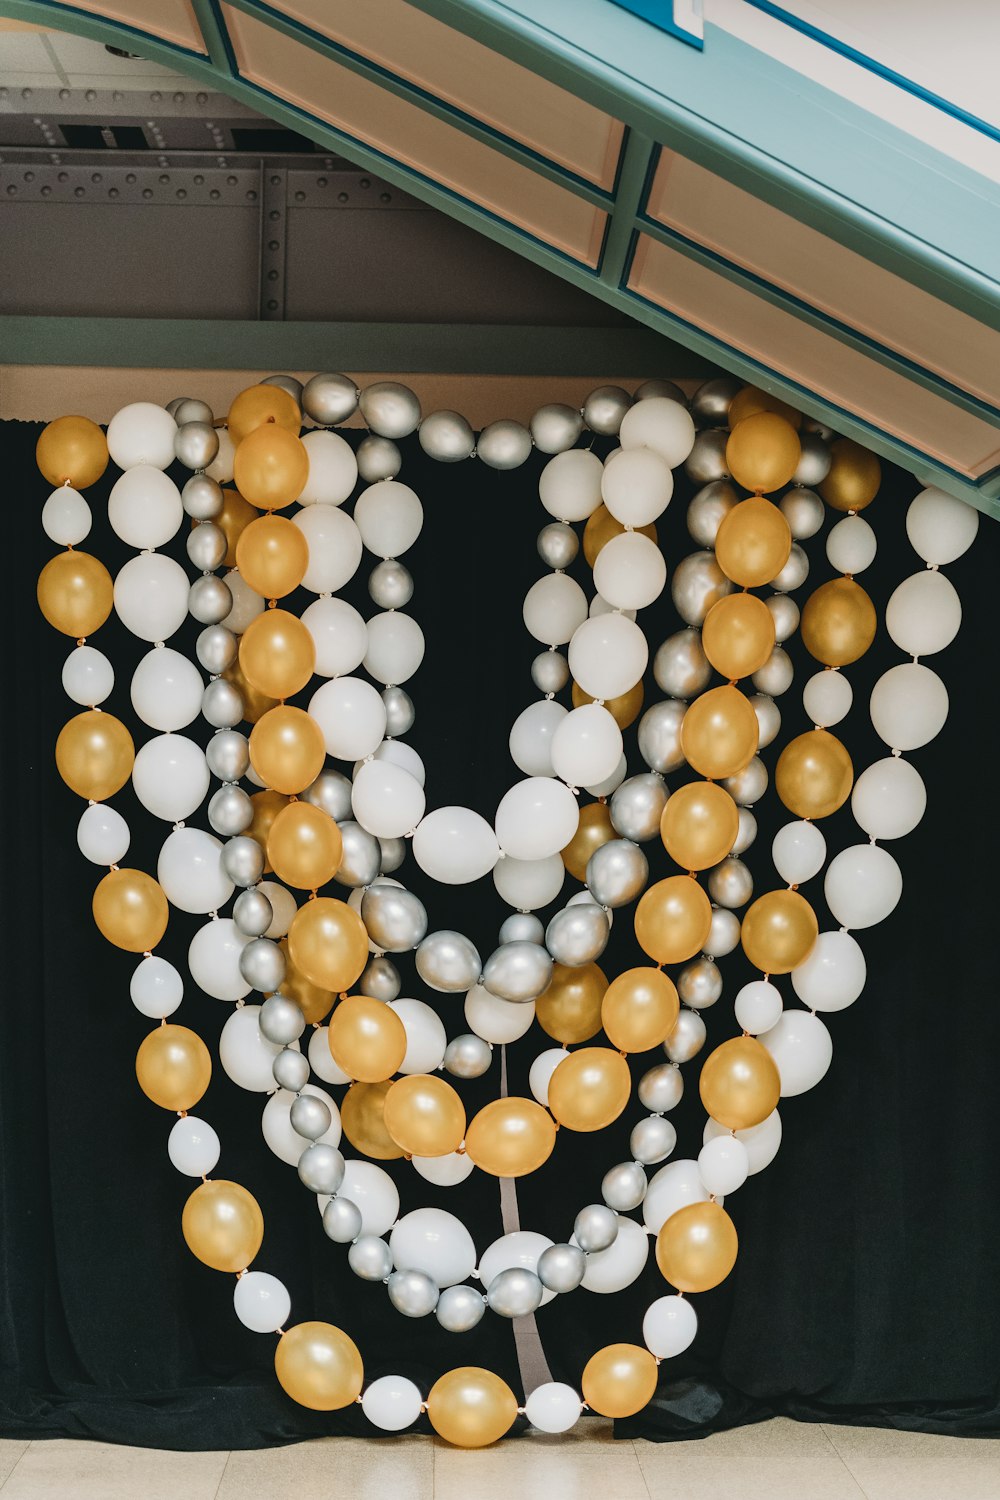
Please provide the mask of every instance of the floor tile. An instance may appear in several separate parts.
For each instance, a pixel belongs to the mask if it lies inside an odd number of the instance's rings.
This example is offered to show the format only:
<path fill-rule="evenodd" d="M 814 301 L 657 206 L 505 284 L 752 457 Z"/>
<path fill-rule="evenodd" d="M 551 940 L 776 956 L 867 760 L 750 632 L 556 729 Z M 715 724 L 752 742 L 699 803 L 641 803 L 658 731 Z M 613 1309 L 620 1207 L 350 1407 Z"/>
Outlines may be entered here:
<path fill-rule="evenodd" d="M 635 1439 L 635 1446 L 641 1457 L 667 1451 L 691 1455 L 708 1454 L 720 1459 L 750 1457 L 786 1458 L 829 1457 L 831 1453 L 831 1442 L 820 1424 L 796 1422 L 786 1418 L 775 1418 L 770 1420 L 736 1427 L 706 1438 L 660 1445 L 643 1439 Z"/>
<path fill-rule="evenodd" d="M 613 1441 L 611 1424 L 592 1420 L 583 1421 L 569 1435 L 557 1436 L 533 1432 L 485 1450 L 460 1451 L 434 1440 L 434 1500 L 524 1500 L 593 1500 L 604 1493 L 615 1500 L 649 1500 L 649 1493 L 632 1443 Z"/>
<path fill-rule="evenodd" d="M 283 1448 L 232 1452 L 215 1500 L 295 1500 L 331 1495 L 348 1496 L 353 1500 L 431 1500 L 433 1492 L 433 1449 L 430 1437 L 403 1436 L 387 1439 L 325 1438 Z"/>
<path fill-rule="evenodd" d="M 1000 1500 L 1000 1442 L 994 1439 L 961 1438 L 877 1428 L 862 1428 L 827 1425 L 824 1431 L 870 1500 L 939 1500 L 952 1494 L 964 1500 Z"/>
<path fill-rule="evenodd" d="M 2 1486 L 2 1500 L 141 1500 L 213 1500 L 228 1457 L 225 1452 L 181 1453 L 100 1443 L 53 1439 L 32 1442 Z"/>
<path fill-rule="evenodd" d="M 651 1464 L 643 1457 L 642 1467 L 651 1500 L 730 1500 L 733 1496 L 741 1500 L 865 1500 L 864 1491 L 832 1451 L 829 1458 L 716 1458 L 706 1451 L 699 1455 L 672 1452 L 676 1445 L 663 1445 L 666 1449 L 660 1460 Z"/>
<path fill-rule="evenodd" d="M 0 1486 L 6 1480 L 30 1444 L 26 1440 L 0 1439 Z"/>

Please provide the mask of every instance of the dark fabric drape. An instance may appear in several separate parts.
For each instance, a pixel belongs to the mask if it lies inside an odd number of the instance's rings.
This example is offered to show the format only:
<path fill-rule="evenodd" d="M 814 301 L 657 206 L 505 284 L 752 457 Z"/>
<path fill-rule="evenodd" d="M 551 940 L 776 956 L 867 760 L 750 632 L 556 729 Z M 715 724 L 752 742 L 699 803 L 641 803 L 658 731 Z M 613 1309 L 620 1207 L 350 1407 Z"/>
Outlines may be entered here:
<path fill-rule="evenodd" d="M 890 920 L 860 936 L 868 963 L 868 987 L 854 1008 L 829 1018 L 835 1049 L 831 1072 L 816 1090 L 783 1104 L 784 1140 L 776 1161 L 729 1201 L 742 1241 L 737 1269 L 724 1287 L 697 1299 L 701 1332 L 691 1351 L 664 1366 L 656 1402 L 618 1430 L 654 1438 L 691 1437 L 781 1411 L 806 1420 L 846 1420 L 980 1434 L 1000 1431 L 997 1153 L 996 1060 L 1000 1046 L 994 951 L 997 815 L 992 773 L 996 718 L 992 663 L 1000 531 L 985 522 L 973 550 L 948 570 L 964 598 L 964 629 L 938 663 L 951 692 L 951 718 L 937 741 L 913 757 L 929 788 L 928 814 L 916 832 L 893 849 L 904 872 L 904 898 Z M 371 1432 L 359 1410 L 315 1415 L 286 1400 L 272 1375 L 273 1340 L 246 1332 L 231 1311 L 232 1281 L 196 1263 L 181 1240 L 180 1211 L 191 1184 L 169 1167 L 164 1144 L 172 1120 L 143 1098 L 134 1079 L 134 1051 L 150 1026 L 128 1001 L 132 957 L 107 946 L 91 922 L 90 895 L 100 874 L 79 855 L 74 836 L 81 805 L 56 776 L 55 735 L 73 710 L 58 680 L 68 648 L 36 613 L 35 577 L 52 550 L 38 523 L 48 488 L 33 466 L 37 427 L 5 423 L 7 601 L 3 789 L 5 941 L 0 1054 L 0 1234 L 4 1269 L 0 1327 L 0 1430 L 11 1436 L 82 1436 L 183 1449 L 276 1444 L 310 1434 Z M 536 557 L 538 456 L 515 476 L 431 463 L 409 440 L 402 475 L 424 499 L 426 529 L 408 559 L 417 580 L 412 611 L 427 633 L 427 657 L 411 687 L 419 715 L 410 739 L 427 762 L 430 805 L 464 801 L 489 816 L 514 775 L 505 739 L 514 715 L 534 697 L 528 673 L 533 648 L 519 618 L 524 589 L 543 571 Z M 294 1172 L 269 1154 L 259 1133 L 262 1098 L 239 1091 L 218 1067 L 200 1112 L 218 1127 L 224 1146 L 218 1173 L 245 1183 L 262 1203 L 267 1230 L 258 1266 L 282 1277 L 292 1290 L 294 1320 L 317 1316 L 343 1325 L 360 1344 L 369 1377 L 396 1370 L 427 1386 L 443 1368 L 482 1363 L 518 1384 L 511 1327 L 489 1313 L 473 1335 L 445 1335 L 432 1318 L 413 1324 L 392 1311 L 383 1288 L 356 1281 Z M 563 1240 L 608 1166 L 627 1155 L 628 1130 L 643 1111 L 635 1098 L 619 1124 L 593 1138 L 562 1132 L 550 1163 L 518 1187 L 522 1224 Z M 543 1308 L 537 1320 L 553 1375 L 577 1385 L 585 1359 L 604 1342 L 640 1339 L 643 1308 L 665 1289 L 652 1261 L 638 1284 L 615 1298 L 579 1292 Z M 918 485 L 897 470 L 868 514 L 879 535 L 879 559 L 864 579 L 881 613 L 895 583 L 919 565 L 904 536 L 904 505 Z M 488 953 L 504 911 L 489 879 L 453 893 L 427 886 L 409 860 L 402 875 L 426 899 L 432 926 L 459 926 Z M 393 1163 L 404 1211 L 425 1202 L 461 1211 L 481 1249 L 502 1231 L 496 1182 L 478 1173 L 451 1195 Z M 876 675 L 900 656 L 882 632 L 869 656 L 850 670 L 856 707 L 842 729 L 858 770 L 883 752 L 868 723 L 867 697 Z M 114 658 L 119 681 L 108 706 L 135 727 L 127 693 L 132 669 L 146 648 L 110 620 L 94 641 Z M 163 834 L 127 787 L 116 800 L 133 827 L 129 862 L 152 871 Z M 759 892 L 775 881 L 768 846 L 783 816 L 772 789 L 757 810 L 761 831 L 748 859 Z M 707 1016 L 710 1046 L 735 1032 L 731 998 L 750 973 L 737 953 L 722 961 L 726 994 Z M 797 680 L 782 701 L 783 733 L 763 755 L 772 772 L 782 742 L 805 727 L 800 690 L 811 665 L 793 640 Z M 190 987 L 177 1017 L 215 1044 L 229 1008 Z M 127 555 L 106 526 L 107 479 L 88 494 L 96 516 L 88 547 L 115 569 Z M 676 1156 L 696 1155 L 702 1138 L 695 1065 L 688 1067 Z M 671 564 L 691 549 L 682 514 L 690 488 L 684 480 L 659 529 Z M 549 1042 L 536 1028 L 509 1053 L 511 1091 L 525 1090 L 529 1059 Z M 605 966 L 611 973 L 635 960 L 630 912 L 620 912 Z M 163 952 L 180 963 L 199 920 L 173 912 Z M 653 645 L 679 626 L 668 596 L 647 613 Z M 860 836 L 847 809 L 824 825 L 832 852 Z M 471 1113 L 498 1090 L 498 1058 L 487 1078 L 461 1088 Z M 459 998 L 423 994 L 440 1008 L 451 1036 L 463 1028 Z M 813 584 L 830 576 L 820 537 L 809 543 Z M 806 889 L 827 926 L 820 880 Z M 411 961 L 403 958 L 404 993 L 416 993 Z M 666 873 L 667 857 L 648 845 L 654 873 Z M 364 567 L 348 596 L 365 603 Z"/>

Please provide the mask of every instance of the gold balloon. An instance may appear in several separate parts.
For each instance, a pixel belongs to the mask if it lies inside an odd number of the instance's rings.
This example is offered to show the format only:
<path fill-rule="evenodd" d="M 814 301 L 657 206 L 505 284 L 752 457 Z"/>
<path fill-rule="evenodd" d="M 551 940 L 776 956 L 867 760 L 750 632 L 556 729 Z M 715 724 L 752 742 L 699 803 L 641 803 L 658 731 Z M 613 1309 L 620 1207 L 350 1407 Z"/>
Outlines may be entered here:
<path fill-rule="evenodd" d="M 790 554 L 791 536 L 789 525 L 782 511 L 770 501 L 759 495 L 754 495 L 740 502 L 725 514 L 716 537 L 716 560 L 726 576 L 743 588 L 760 587 L 770 582 L 784 566 Z"/>
<path fill-rule="evenodd" d="M 739 591 L 717 601 L 709 610 L 702 627 L 702 645 L 709 662 L 721 675 L 732 680 L 748 677 L 766 663 L 775 646 L 774 618 L 764 601 L 754 594 Z"/>
<path fill-rule="evenodd" d="M 288 950 L 287 938 L 282 938 L 279 944 L 286 960 L 286 973 L 281 985 L 281 993 L 296 1003 L 302 1011 L 307 1026 L 320 1023 L 332 1010 L 336 998 L 333 993 L 314 984 L 297 969 Z"/>
<path fill-rule="evenodd" d="M 223 510 L 215 520 L 225 534 L 227 542 L 227 551 L 223 565 L 230 568 L 237 566 L 237 547 L 243 531 L 259 517 L 259 512 L 234 488 L 224 488 L 223 493 Z M 196 520 L 192 520 L 192 528 L 199 524 Z"/>
<path fill-rule="evenodd" d="M 731 1218 L 717 1202 L 708 1201 L 691 1203 L 672 1214 L 661 1227 L 656 1240 L 656 1257 L 658 1266 L 666 1281 L 680 1292 L 694 1293 L 708 1290 L 720 1284 L 732 1271 L 738 1252 L 738 1237 Z"/>
<path fill-rule="evenodd" d="M 397 1079 L 386 1094 L 384 1110 L 385 1125 L 392 1139 L 410 1156 L 437 1157 L 455 1152 L 464 1139 L 466 1127 L 466 1113 L 460 1097 L 453 1087 L 443 1079 L 428 1074 L 416 1074 Z"/>
<path fill-rule="evenodd" d="M 838 577 L 822 585 L 811 594 L 803 609 L 800 625 L 802 642 L 813 657 L 827 666 L 838 667 L 853 663 L 865 654 L 875 640 L 877 617 L 874 605 L 865 590 L 850 577 Z"/>
<path fill-rule="evenodd" d="M 626 528 L 607 509 L 603 503 L 588 517 L 583 536 L 583 549 L 586 562 L 592 568 L 600 552 L 608 542 L 619 535 L 623 534 Z M 643 527 L 635 529 L 642 535 L 656 543 L 658 539 L 655 524 L 651 523 Z"/>
<path fill-rule="evenodd" d="M 590 1039 L 601 1030 L 602 1003 L 608 984 L 606 976 L 596 963 L 570 967 L 554 963 L 550 983 L 535 1003 L 535 1017 L 544 1032 L 564 1045 L 577 1044 Z"/>
<path fill-rule="evenodd" d="M 136 1056 L 136 1073 L 140 1088 L 149 1099 L 162 1108 L 176 1112 L 191 1110 L 206 1092 L 211 1076 L 211 1059 L 207 1046 L 197 1034 L 184 1026 L 169 1023 L 160 1026 L 148 1034 L 140 1046 Z"/>
<path fill-rule="evenodd" d="M 363 1360 L 354 1342 L 339 1328 L 320 1320 L 297 1324 L 282 1334 L 275 1353 L 275 1371 L 280 1385 L 291 1398 L 304 1407 L 321 1411 L 337 1410 L 352 1404 L 360 1395 L 364 1377 Z"/>
<path fill-rule="evenodd" d="M 631 1091 L 631 1075 L 627 1061 L 619 1052 L 605 1047 L 587 1047 L 574 1052 L 557 1066 L 550 1079 L 548 1095 L 549 1109 L 559 1124 L 577 1132 L 591 1132 L 603 1129 L 619 1117 L 628 1103 Z"/>
<path fill-rule="evenodd" d="M 578 827 L 570 842 L 561 852 L 564 864 L 569 873 L 581 882 L 585 881 L 587 864 L 591 855 L 606 843 L 619 837 L 611 821 L 609 808 L 604 802 L 595 801 L 580 808 Z"/>
<path fill-rule="evenodd" d="M 801 446 L 795 429 L 785 417 L 773 412 L 759 412 L 743 418 L 732 429 L 726 445 L 726 466 L 737 483 L 758 495 L 778 491 L 791 480 L 800 462 Z M 763 559 L 762 539 L 758 537 L 754 541 L 756 555 Z M 769 581 L 784 564 L 779 564 L 761 583 Z M 725 562 L 719 557 L 720 564 L 730 577 Z"/>
<path fill-rule="evenodd" d="M 307 569 L 309 556 L 308 543 L 302 530 L 288 519 L 274 515 L 265 515 L 253 520 L 240 535 L 236 548 L 236 565 L 249 587 L 266 599 L 282 597 L 293 591 L 301 583 Z"/>
<path fill-rule="evenodd" d="M 276 706 L 278 700 L 263 693 L 249 682 L 245 676 L 238 657 L 222 674 L 240 693 L 243 704 L 243 718 L 248 723 L 255 724 L 268 712 Z"/>
<path fill-rule="evenodd" d="M 386 1096 L 393 1085 L 389 1080 L 376 1083 L 353 1083 L 341 1100 L 340 1109 L 343 1132 L 354 1148 L 366 1156 L 376 1160 L 389 1160 L 401 1158 L 404 1152 L 391 1137 L 385 1124 L 384 1113 Z"/>
<path fill-rule="evenodd" d="M 334 878 L 342 858 L 343 844 L 338 824 L 321 809 L 304 801 L 293 801 L 277 812 L 267 835 L 267 858 L 276 876 L 287 885 L 306 890 L 317 890 Z"/>
<path fill-rule="evenodd" d="M 270 829 L 278 813 L 289 804 L 289 797 L 269 788 L 251 795 L 252 821 L 246 832 L 259 843 L 264 853 L 264 872 L 269 873 L 272 869 L 267 853 L 267 846 Z"/>
<path fill-rule="evenodd" d="M 791 424 L 794 429 L 798 430 L 802 422 L 802 414 L 780 399 L 754 386 L 745 386 L 733 399 L 729 407 L 728 418 L 730 429 L 747 417 L 763 412 L 769 412 L 778 414 Z"/>
<path fill-rule="evenodd" d="M 87 637 L 101 627 L 110 615 L 113 605 L 113 584 L 110 573 L 101 562 L 90 554 L 70 549 L 51 558 L 42 569 L 37 582 L 37 600 L 42 613 L 49 624 L 62 633 L 77 639 Z"/>
<path fill-rule="evenodd" d="M 624 693 L 613 698 L 603 700 L 603 705 L 613 716 L 621 729 L 629 727 L 638 717 L 642 710 L 644 699 L 644 688 L 641 680 Z M 571 690 L 572 700 L 574 707 L 580 707 L 595 701 L 591 696 L 583 691 L 574 680 Z"/>
<path fill-rule="evenodd" d="M 285 508 L 299 497 L 307 481 L 309 464 L 308 452 L 299 438 L 284 428 L 272 423 L 253 430 L 237 447 L 234 459 L 234 476 L 241 495 L 260 510 L 270 511 Z"/>
<path fill-rule="evenodd" d="M 113 715 L 94 709 L 79 714 L 67 722 L 56 739 L 55 756 L 58 771 L 65 783 L 79 796 L 97 802 L 105 801 L 124 786 L 131 774 L 135 756 L 134 743 L 125 725 Z"/>
<path fill-rule="evenodd" d="M 295 794 L 304 790 L 317 778 L 325 762 L 325 745 L 319 725 L 305 710 L 283 704 L 270 709 L 254 726 L 249 739 L 250 759 L 256 772 L 269 788 L 285 794 Z"/>
<path fill-rule="evenodd" d="M 110 459 L 105 434 L 98 425 L 86 417 L 70 415 L 55 419 L 45 427 L 36 444 L 36 461 L 39 469 L 47 481 L 55 486 L 69 485 L 78 490 L 86 488 L 93 484 L 103 475 Z"/>
<path fill-rule="evenodd" d="M 342 901 L 326 896 L 307 901 L 295 915 L 288 933 L 289 952 L 297 969 L 314 984 L 335 994 L 346 991 L 360 975 L 367 964 L 369 955 L 367 930 L 359 914 Z"/>
<path fill-rule="evenodd" d="M 263 1237 L 264 1226 L 262 1213 L 256 1199 L 240 1184 L 224 1180 L 212 1180 L 201 1183 L 188 1197 L 182 1216 L 182 1232 L 190 1250 L 202 1262 L 219 1271 L 237 1273 L 248 1267 L 259 1251 Z"/>
<path fill-rule="evenodd" d="M 333 1012 L 328 1031 L 329 1048 L 335 1062 L 351 1079 L 369 1084 L 389 1079 L 398 1069 L 404 1058 L 407 1046 L 406 1031 L 397 1013 L 385 1003 L 366 996 L 359 995 L 344 999 Z"/>
<path fill-rule="evenodd" d="M 755 1037 L 741 1036 L 727 1041 L 716 1048 L 703 1063 L 699 1084 L 701 1099 L 709 1115 L 728 1130 L 735 1131 L 752 1127 L 766 1119 L 778 1105 L 780 1094 L 780 1076 L 772 1056 Z"/>
<path fill-rule="evenodd" d="M 635 934 L 641 948 L 658 964 L 671 964 L 685 961 L 703 949 L 711 926 L 712 907 L 707 895 L 691 876 L 681 875 L 667 878 L 649 887 L 638 903 L 634 918 Z"/>
<path fill-rule="evenodd" d="M 692 768 L 705 778 L 720 779 L 736 774 L 747 766 L 757 750 L 759 732 L 757 719 L 749 699 L 737 688 L 731 685 L 725 685 L 701 694 L 688 707 L 681 722 L 680 739 L 682 752 Z"/>
<path fill-rule="evenodd" d="M 878 492 L 881 476 L 880 464 L 876 455 L 850 439 L 842 437 L 835 440 L 831 446 L 831 467 L 826 477 L 819 486 L 819 493 L 832 508 L 842 512 L 859 511 L 872 502 Z"/>
<path fill-rule="evenodd" d="M 812 907 L 798 892 L 788 889 L 780 889 L 766 893 L 753 902 L 744 916 L 741 931 L 742 947 L 751 964 L 766 974 L 782 974 L 790 972 L 806 959 L 818 936 L 818 922 Z"/>
<path fill-rule="evenodd" d="M 469 1124 L 466 1136 L 466 1152 L 476 1166 L 491 1175 L 503 1178 L 516 1178 L 537 1170 L 550 1156 L 555 1145 L 556 1127 L 549 1113 L 534 1101 L 518 1096 L 497 1099 L 480 1110 Z"/>
<path fill-rule="evenodd" d="M 849 797 L 853 784 L 853 767 L 850 755 L 840 740 L 824 729 L 817 729 L 802 734 L 788 743 L 780 755 L 775 772 L 776 789 L 783 804 L 798 817 L 804 819 L 822 819 L 837 811 Z"/>
<path fill-rule="evenodd" d="M 739 810 L 734 800 L 724 788 L 713 782 L 699 781 L 682 785 L 669 796 L 661 815 L 660 828 L 661 839 L 667 852 L 674 861 L 687 871 L 700 871 L 716 865 L 730 853 L 739 831 Z"/>
<path fill-rule="evenodd" d="M 227 424 L 232 442 L 237 448 L 249 434 L 265 424 L 276 424 L 297 437 L 301 426 L 301 413 L 298 405 L 290 394 L 279 387 L 263 385 L 255 385 L 245 389 L 236 396 L 229 410 Z"/>
<path fill-rule="evenodd" d="M 98 929 L 109 942 L 129 952 L 143 953 L 155 947 L 163 937 L 168 921 L 168 906 L 166 897 L 158 882 L 141 870 L 126 869 L 112 869 L 98 884 L 93 897 L 93 914 Z"/>
<path fill-rule="evenodd" d="M 315 643 L 308 629 L 299 618 L 287 611 L 279 609 L 267 609 L 255 617 L 241 638 L 239 648 L 239 662 L 244 675 L 250 684 L 269 697 L 279 699 L 291 698 L 309 682 L 315 667 Z"/>
<path fill-rule="evenodd" d="M 514 1394 L 502 1379 L 488 1370 L 477 1367 L 458 1367 L 441 1376 L 431 1388 L 427 1401 L 427 1410 L 431 1424 L 438 1435 L 455 1446 L 470 1449 L 485 1447 L 501 1438 L 514 1423 L 518 1408 Z"/>
<path fill-rule="evenodd" d="M 679 1002 L 676 989 L 670 978 L 658 968 L 636 967 L 623 972 L 609 986 L 604 996 L 601 1013 L 603 1028 L 613 1046 L 625 1052 L 644 1052 L 663 1043 L 675 1026 L 679 1011 Z"/>
<path fill-rule="evenodd" d="M 635 1414 L 649 1403 L 656 1391 L 658 1375 L 657 1359 L 646 1349 L 629 1343 L 619 1343 L 606 1346 L 595 1353 L 584 1368 L 581 1385 L 584 1400 L 593 1411 L 605 1417 L 622 1418 Z"/>

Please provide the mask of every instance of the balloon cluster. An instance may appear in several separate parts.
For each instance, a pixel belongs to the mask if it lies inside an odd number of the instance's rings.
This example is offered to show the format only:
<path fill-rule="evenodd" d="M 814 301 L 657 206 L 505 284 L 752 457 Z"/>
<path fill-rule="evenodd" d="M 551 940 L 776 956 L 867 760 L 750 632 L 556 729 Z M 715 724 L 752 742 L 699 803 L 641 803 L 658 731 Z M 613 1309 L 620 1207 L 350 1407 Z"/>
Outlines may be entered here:
<path fill-rule="evenodd" d="M 183 1209 L 182 1235 L 198 1259 L 237 1276 L 234 1309 L 248 1328 L 277 1333 L 276 1375 L 294 1400 L 325 1411 L 359 1399 L 375 1426 L 401 1430 L 425 1410 L 438 1433 L 477 1447 L 506 1433 L 520 1409 L 508 1386 L 485 1369 L 455 1368 L 424 1395 L 402 1376 L 365 1383 L 360 1353 L 345 1332 L 320 1321 L 286 1327 L 291 1299 L 278 1278 L 249 1268 L 264 1242 L 260 1207 L 243 1185 L 211 1178 L 222 1148 L 212 1125 L 192 1115 L 211 1078 L 211 1054 L 195 1031 L 169 1021 L 184 995 L 181 973 L 156 954 L 173 908 L 204 917 L 187 951 L 191 977 L 204 993 L 236 1005 L 219 1041 L 221 1067 L 240 1087 L 269 1094 L 261 1122 L 269 1148 L 295 1168 L 357 1276 L 383 1282 L 396 1309 L 463 1333 L 491 1310 L 514 1318 L 576 1288 L 615 1293 L 639 1277 L 654 1234 L 657 1266 L 673 1291 L 647 1309 L 641 1346 L 601 1348 L 583 1370 L 580 1392 L 554 1381 L 529 1394 L 523 1412 L 543 1431 L 567 1431 L 585 1404 L 611 1417 L 635 1413 L 653 1397 L 659 1361 L 689 1346 L 698 1323 L 687 1295 L 719 1285 L 736 1263 L 737 1233 L 720 1200 L 771 1161 L 781 1140 L 777 1101 L 817 1084 L 833 1056 L 829 1032 L 816 1012 L 842 1009 L 862 993 L 865 960 L 851 931 L 887 917 L 902 891 L 898 865 L 878 842 L 912 830 L 926 803 L 921 777 L 901 756 L 937 734 L 948 712 L 944 684 L 917 659 L 947 646 L 961 623 L 959 596 L 938 569 L 972 544 L 977 514 L 936 490 L 923 490 L 907 512 L 908 536 L 929 567 L 901 584 L 887 605 L 886 630 L 911 660 L 882 674 L 871 697 L 871 720 L 892 753 L 856 777 L 849 751 L 831 731 L 852 707 L 846 668 L 873 644 L 877 611 L 856 578 L 875 558 L 875 533 L 859 514 L 879 491 L 878 459 L 756 390 L 722 378 L 700 387 L 690 403 L 668 382 L 595 391 L 581 410 L 549 405 L 529 425 L 496 421 L 478 436 L 456 412 L 422 416 L 413 392 L 385 381 L 360 392 L 344 376 L 318 375 L 305 385 L 280 375 L 238 394 L 223 425 L 195 399 L 124 407 L 106 432 L 80 416 L 53 421 L 38 440 L 38 467 L 55 488 L 41 515 L 48 537 L 66 549 L 42 569 L 37 597 L 48 622 L 77 641 L 62 674 L 67 695 L 83 709 L 59 734 L 55 761 L 64 781 L 88 803 L 77 832 L 82 853 L 107 870 L 93 896 L 94 921 L 110 943 L 142 957 L 130 984 L 135 1007 L 161 1024 L 140 1044 L 135 1072 L 147 1097 L 178 1116 L 167 1145 L 174 1166 L 201 1181 Z M 414 431 L 431 457 L 515 469 L 535 447 L 550 456 L 540 478 L 539 555 L 549 569 L 523 601 L 538 699 L 515 719 L 508 745 L 521 777 L 500 799 L 493 824 L 464 806 L 427 807 L 423 761 L 404 739 L 416 717 L 406 685 L 425 654 L 405 556 L 422 529 L 421 500 L 401 481 L 398 439 Z M 398 1218 L 398 1191 L 378 1162 L 406 1156 L 427 1181 L 455 1187 L 475 1169 L 507 1179 L 538 1170 L 555 1149 L 557 1127 L 590 1133 L 614 1126 L 633 1092 L 627 1053 L 665 1053 L 637 1084 L 647 1114 L 562 1245 L 528 1230 L 505 1235 L 481 1252 L 458 1216 L 425 1207 Z M 792 815 L 771 848 L 782 886 L 757 896 L 745 861 L 769 775 L 758 752 L 776 739 L 793 666 L 782 645 L 796 629 L 821 668 L 803 689 L 813 729 L 784 745 L 775 768 L 776 795 Z M 734 998 L 740 1034 L 720 1043 L 702 1063 L 699 1090 L 709 1118 L 698 1159 L 670 1160 L 677 1134 L 667 1117 L 708 1034 L 701 1014 L 723 993 L 718 960 L 738 946 L 761 975 Z M 430 926 L 424 902 L 392 877 L 407 855 L 443 890 L 487 875 L 512 909 L 486 962 L 465 933 Z M 653 678 L 665 697 L 642 712 L 649 644 L 635 617 L 661 597 L 669 579 L 656 531 L 682 464 L 699 486 L 686 520 L 699 549 L 673 566 L 669 591 L 684 625 L 653 653 Z M 501 1095 L 469 1119 L 455 1080 L 477 1077 L 536 1021 L 553 1042 L 530 1066 L 531 1099 Z M 112 612 L 149 648 L 130 679 L 135 717 L 155 732 L 137 751 L 128 727 L 100 706 L 114 690 L 114 665 L 88 642 Z M 121 471 L 107 505 L 112 530 L 138 553 L 112 579 L 100 560 L 76 549 L 91 530 L 86 490 L 111 458 Z M 130 827 L 108 801 L 130 781 L 139 803 L 170 826 L 153 876 L 123 866 Z M 823 893 L 840 930 L 823 931 L 801 890 L 827 863 L 820 823 L 848 801 L 869 842 L 839 851 L 827 866 Z M 396 956 L 409 952 L 427 989 L 464 996 L 465 1031 L 451 1038 L 433 1006 L 404 997 Z M 598 966 L 616 910 L 635 902 L 634 937 L 646 960 L 609 980 Z M 843 515 L 826 538 L 835 577 L 795 604 L 827 506 Z M 370 552 L 370 619 L 338 596 Z M 201 625 L 196 661 L 165 645 L 190 615 Z M 332 430 L 359 409 L 370 431 L 356 450 Z M 629 775 L 622 731 L 635 722 L 644 769 Z M 186 554 L 198 577 L 162 551 L 187 518 Z M 621 443 L 605 460 L 577 444 L 585 430 Z M 653 882 L 643 844 L 659 841 L 669 868 Z M 585 887 L 543 923 L 568 874 Z M 582 546 L 595 594 L 568 574 Z M 784 974 L 805 1008 L 786 1008 L 773 978 Z M 201 716 L 214 731 L 205 749 L 183 731 Z M 193 472 L 181 490 L 165 472 L 175 460 Z M 185 824 L 206 800 L 211 833 Z M 663 777 L 686 768 L 692 777 L 669 791 Z M 315 598 L 297 614 L 291 597 L 301 588 Z M 338 1104 L 309 1077 L 346 1091 Z M 344 1160 L 343 1137 L 367 1160 Z"/>

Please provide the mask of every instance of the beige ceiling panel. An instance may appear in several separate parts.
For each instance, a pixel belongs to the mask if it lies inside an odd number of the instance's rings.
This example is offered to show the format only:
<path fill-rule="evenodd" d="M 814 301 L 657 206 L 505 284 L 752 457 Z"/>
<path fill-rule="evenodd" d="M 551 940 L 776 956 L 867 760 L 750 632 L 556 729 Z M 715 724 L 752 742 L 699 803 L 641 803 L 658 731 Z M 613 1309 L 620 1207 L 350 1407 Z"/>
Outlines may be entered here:
<path fill-rule="evenodd" d="M 745 354 L 969 478 L 976 479 L 1000 464 L 1000 430 L 851 348 L 667 246 L 641 236 L 629 281 L 630 289 Z"/>
<path fill-rule="evenodd" d="M 108 3 L 98 3 L 94 0 L 75 0 L 71 9 L 97 15 L 133 26 L 151 35 L 201 53 L 207 50 L 190 0 L 112 0 Z"/>

